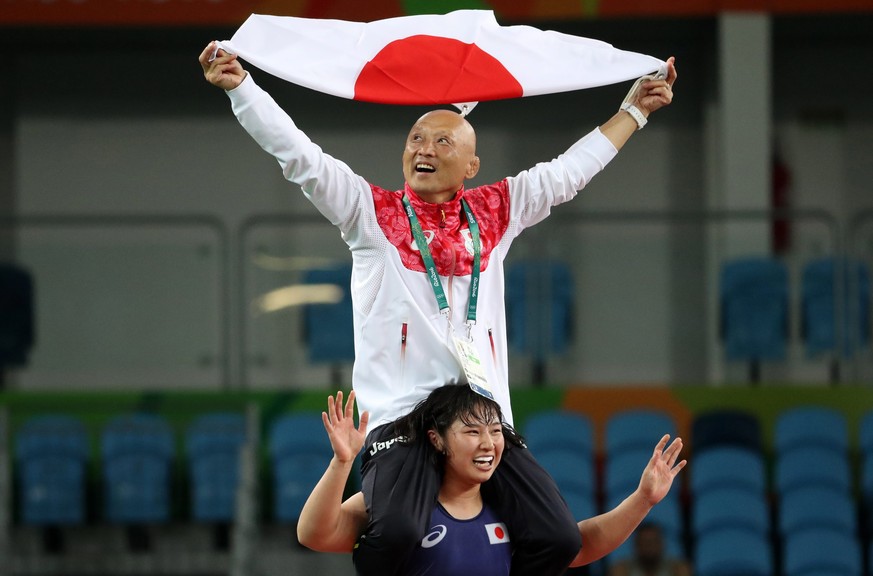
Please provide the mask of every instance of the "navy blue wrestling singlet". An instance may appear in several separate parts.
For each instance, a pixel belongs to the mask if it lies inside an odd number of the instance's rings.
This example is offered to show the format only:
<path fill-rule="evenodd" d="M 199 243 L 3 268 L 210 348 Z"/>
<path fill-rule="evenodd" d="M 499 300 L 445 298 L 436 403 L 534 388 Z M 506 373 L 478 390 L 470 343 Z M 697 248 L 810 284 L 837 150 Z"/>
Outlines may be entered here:
<path fill-rule="evenodd" d="M 462 574 L 475 574 L 479 576 L 508 576 L 510 572 L 512 549 L 506 525 L 498 521 L 492 509 L 485 505 L 477 517 L 467 520 L 458 520 L 450 516 L 438 502 L 431 515 L 431 527 L 414 552 L 404 573 L 410 576 L 438 576 Z"/>

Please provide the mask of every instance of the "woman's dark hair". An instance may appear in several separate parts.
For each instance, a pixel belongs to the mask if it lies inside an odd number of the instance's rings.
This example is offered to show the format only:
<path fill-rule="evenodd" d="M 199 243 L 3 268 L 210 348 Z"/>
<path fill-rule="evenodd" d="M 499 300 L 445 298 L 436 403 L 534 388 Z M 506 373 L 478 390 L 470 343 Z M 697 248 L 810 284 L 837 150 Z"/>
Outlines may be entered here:
<path fill-rule="evenodd" d="M 504 437 L 507 443 L 517 446 L 524 446 L 523 438 L 508 424 L 504 421 L 501 409 L 497 402 L 475 392 L 466 384 L 459 385 L 444 385 L 434 390 L 408 414 L 395 421 L 395 430 L 398 435 L 405 437 L 406 442 L 427 441 L 427 431 L 432 429 L 442 436 L 458 418 L 467 425 L 487 423 L 497 420 L 502 423 Z"/>

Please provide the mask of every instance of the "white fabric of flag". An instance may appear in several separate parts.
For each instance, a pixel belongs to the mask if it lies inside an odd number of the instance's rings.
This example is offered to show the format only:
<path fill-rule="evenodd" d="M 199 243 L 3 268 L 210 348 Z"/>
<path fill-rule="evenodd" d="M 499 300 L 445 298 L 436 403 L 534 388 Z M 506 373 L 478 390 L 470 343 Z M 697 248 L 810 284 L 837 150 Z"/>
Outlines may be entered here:
<path fill-rule="evenodd" d="M 426 105 L 475 103 L 481 101 L 556 93 L 614 84 L 666 69 L 664 61 L 647 55 L 618 49 L 602 41 L 522 25 L 500 26 L 491 10 L 460 10 L 443 15 L 423 15 L 392 18 L 366 23 L 348 21 L 260 15 L 252 14 L 229 40 L 220 42 L 221 47 L 268 73 L 301 86 L 345 98 L 390 104 Z"/>

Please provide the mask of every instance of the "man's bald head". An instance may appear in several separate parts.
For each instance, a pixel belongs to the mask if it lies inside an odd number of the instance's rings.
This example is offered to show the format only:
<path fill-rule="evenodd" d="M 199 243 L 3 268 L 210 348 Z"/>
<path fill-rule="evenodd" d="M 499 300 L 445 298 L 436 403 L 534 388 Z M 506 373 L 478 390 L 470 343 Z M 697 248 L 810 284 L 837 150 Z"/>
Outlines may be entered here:
<path fill-rule="evenodd" d="M 476 156 L 476 134 L 472 126 L 461 114 L 445 109 L 429 111 L 421 116 L 412 127 L 409 133 L 403 155 L 403 169 L 407 184 L 421 199 L 437 203 L 451 199 L 461 188 L 465 180 L 475 176 L 479 168 L 479 160 Z"/>

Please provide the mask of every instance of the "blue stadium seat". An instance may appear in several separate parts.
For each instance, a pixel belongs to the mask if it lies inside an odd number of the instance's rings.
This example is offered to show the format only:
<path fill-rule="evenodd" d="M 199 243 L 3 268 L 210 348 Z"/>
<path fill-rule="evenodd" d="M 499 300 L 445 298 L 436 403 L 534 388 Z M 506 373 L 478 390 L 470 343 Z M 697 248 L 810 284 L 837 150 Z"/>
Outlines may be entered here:
<path fill-rule="evenodd" d="M 340 288 L 342 292 L 341 301 L 334 303 L 307 304 L 304 309 L 304 340 L 307 344 L 309 361 L 315 363 L 337 363 L 352 362 L 355 356 L 354 347 L 353 312 L 350 288 L 352 265 L 344 263 L 336 266 L 308 270 L 303 277 L 303 284 L 325 284 Z"/>
<path fill-rule="evenodd" d="M 594 452 L 594 437 L 592 425 L 588 417 L 583 414 L 566 410 L 544 410 L 530 415 L 524 425 L 523 436 L 528 447 L 536 458 L 549 450 L 568 450 L 591 456 Z"/>
<path fill-rule="evenodd" d="M 113 418 L 104 426 L 101 437 L 101 448 L 104 491 L 104 512 L 107 520 L 114 523 L 131 524 L 162 523 L 169 520 L 170 512 L 171 471 L 175 449 L 172 429 L 163 417 L 152 414 L 129 414 Z"/>
<path fill-rule="evenodd" d="M 660 526 L 665 537 L 670 536 L 674 536 L 680 541 L 684 538 L 685 530 L 682 509 L 678 492 L 671 489 L 667 496 L 651 509 L 646 517 L 646 521 L 656 524 Z M 631 492 L 622 493 L 616 493 L 607 496 L 606 505 L 606 510 L 611 510 L 620 504 Z"/>
<path fill-rule="evenodd" d="M 577 519 L 587 518 L 594 514 L 596 507 L 594 500 L 596 493 L 596 473 L 594 463 L 594 447 L 593 428 L 588 418 L 582 414 L 565 410 L 544 410 L 530 416 L 524 424 L 524 440 L 538 462 L 553 478 Z"/>
<path fill-rule="evenodd" d="M 785 265 L 776 259 L 765 257 L 750 257 L 733 260 L 723 263 L 719 287 L 720 313 L 720 331 L 727 361 L 746 361 L 750 363 L 752 381 L 759 379 L 758 364 L 762 361 L 777 361 L 785 358 L 788 335 L 789 304 L 788 275 Z"/>
<path fill-rule="evenodd" d="M 566 488 L 560 487 L 561 493 L 567 503 L 570 510 L 573 516 L 577 521 L 590 518 L 597 514 L 597 508 L 594 496 L 584 491 L 579 491 L 573 488 Z"/>
<path fill-rule="evenodd" d="M 508 267 L 506 287 L 508 344 L 516 351 L 530 354 L 535 358 L 542 359 L 549 355 L 563 353 L 568 347 L 572 334 L 572 309 L 574 298 L 572 275 L 567 265 L 561 261 L 547 260 L 519 261 Z"/>
<path fill-rule="evenodd" d="M 873 455 L 873 410 L 868 411 L 862 416 L 859 431 L 859 449 L 862 455 Z"/>
<path fill-rule="evenodd" d="M 748 449 L 759 453 L 763 450 L 762 441 L 761 426 L 757 416 L 750 412 L 738 409 L 714 409 L 695 415 L 692 424 L 691 438 L 695 455 L 698 456 L 711 447 L 734 446 Z"/>
<path fill-rule="evenodd" d="M 806 448 L 796 448 L 776 458 L 774 486 L 780 497 L 793 490 L 811 486 L 824 486 L 839 491 L 848 493 L 852 488 L 850 466 L 847 456 L 836 451 L 818 446 Z"/>
<path fill-rule="evenodd" d="M 273 512 L 276 520 L 283 523 L 296 523 L 305 502 L 315 485 L 323 474 L 333 454 L 328 437 L 324 429 L 320 413 L 295 413 L 282 416 L 273 422 L 268 436 L 268 449 L 272 467 L 274 496 L 273 503 Z"/>
<path fill-rule="evenodd" d="M 859 456 L 861 469 L 860 474 L 860 490 L 863 508 L 862 517 L 868 535 L 873 535 L 873 410 L 865 413 L 861 420 L 859 434 Z"/>
<path fill-rule="evenodd" d="M 868 505 L 873 504 L 873 454 L 866 454 L 861 461 L 861 477 L 860 479 L 862 496 L 866 501 Z"/>
<path fill-rule="evenodd" d="M 15 465 L 18 481 L 18 498 L 21 521 L 27 525 L 73 525 L 85 523 L 86 513 L 86 466 L 89 452 L 87 432 L 81 421 L 69 415 L 49 414 L 29 418 L 15 434 Z"/>
<path fill-rule="evenodd" d="M 858 534 L 857 511 L 853 497 L 847 492 L 819 486 L 804 486 L 788 492 L 779 500 L 779 531 L 785 537 L 795 532 L 811 528 L 829 528 L 845 533 L 849 538 Z"/>
<path fill-rule="evenodd" d="M 816 576 L 827 575 L 860 576 L 862 572 L 862 559 L 861 548 L 857 538 L 836 530 L 823 529 L 809 529 L 792 533 L 785 538 L 784 551 L 784 576 Z"/>
<path fill-rule="evenodd" d="M 240 449 L 247 441 L 246 417 L 239 413 L 211 413 L 200 416 L 189 425 L 186 434 L 186 445 L 190 479 L 191 501 L 191 515 L 194 520 L 205 522 L 232 522 L 235 515 L 236 494 L 239 481 Z"/>
<path fill-rule="evenodd" d="M 774 576 L 774 554 L 769 540 L 761 537 L 758 532 L 734 528 L 725 528 L 707 532 L 699 536 L 695 542 L 695 550 L 693 555 L 695 560 L 694 572 L 696 576 Z"/>
<path fill-rule="evenodd" d="M 626 450 L 614 455 L 607 453 L 604 465 L 603 484 L 604 493 L 608 500 L 614 497 L 625 497 L 638 486 L 643 470 L 652 456 L 654 444 L 651 449 L 641 448 L 630 450 Z M 671 495 L 678 487 L 674 484 Z"/>
<path fill-rule="evenodd" d="M 837 451 L 845 455 L 848 451 L 849 440 L 848 427 L 845 415 L 835 409 L 818 406 L 800 406 L 782 411 L 776 418 L 774 437 L 774 447 L 777 457 L 797 447 L 804 448 L 819 446 Z"/>
<path fill-rule="evenodd" d="M 842 348 L 842 354 L 847 357 L 866 346 L 870 338 L 870 284 L 868 268 L 861 262 L 850 262 L 832 257 L 827 257 L 810 262 L 804 267 L 802 276 L 801 315 L 801 332 L 808 355 L 813 356 L 826 352 L 838 353 L 838 347 Z M 842 286 L 840 306 L 842 310 L 842 328 L 841 343 L 837 342 L 837 318 L 835 293 L 838 284 Z M 842 262 L 843 268 L 841 276 L 837 278 L 838 262 Z"/>
<path fill-rule="evenodd" d="M 763 492 L 758 493 L 742 488 L 720 487 L 698 493 L 694 498 L 691 520 L 692 534 L 695 537 L 720 528 L 735 528 L 758 532 L 762 538 L 769 538 L 771 530 L 769 504 Z"/>
<path fill-rule="evenodd" d="M 641 448 L 647 448 L 650 456 L 656 444 L 664 434 L 670 434 L 674 439 L 677 434 L 676 424 L 669 413 L 654 409 L 629 409 L 614 413 L 606 422 L 604 447 L 607 458 L 611 457 L 627 450 L 637 450 Z"/>
<path fill-rule="evenodd" d="M 568 450 L 550 450 L 540 454 L 533 453 L 538 463 L 552 476 L 562 493 L 571 490 L 581 493 L 593 498 L 596 493 L 596 474 L 592 455 Z"/>
<path fill-rule="evenodd" d="M 690 481 L 691 493 L 694 498 L 703 492 L 723 487 L 732 488 L 740 488 L 751 491 L 755 494 L 765 494 L 767 487 L 767 479 L 763 454 L 734 446 L 712 448 L 694 457 L 693 464 L 690 469 Z"/>

